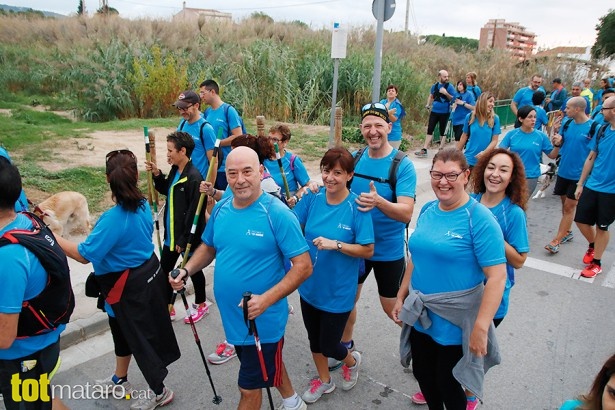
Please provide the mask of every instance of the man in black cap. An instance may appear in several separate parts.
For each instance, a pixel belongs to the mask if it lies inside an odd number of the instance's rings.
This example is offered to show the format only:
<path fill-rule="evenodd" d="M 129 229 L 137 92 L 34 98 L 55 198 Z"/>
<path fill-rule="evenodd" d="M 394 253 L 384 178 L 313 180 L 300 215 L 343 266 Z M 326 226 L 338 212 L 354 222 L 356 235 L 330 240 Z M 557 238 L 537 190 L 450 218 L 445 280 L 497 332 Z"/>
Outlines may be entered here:
<path fill-rule="evenodd" d="M 567 99 L 567 90 L 563 86 L 561 78 L 556 78 L 552 80 L 553 86 L 553 90 L 550 96 L 545 99 L 545 105 L 546 111 L 556 111 L 561 109 L 564 103 Z"/>

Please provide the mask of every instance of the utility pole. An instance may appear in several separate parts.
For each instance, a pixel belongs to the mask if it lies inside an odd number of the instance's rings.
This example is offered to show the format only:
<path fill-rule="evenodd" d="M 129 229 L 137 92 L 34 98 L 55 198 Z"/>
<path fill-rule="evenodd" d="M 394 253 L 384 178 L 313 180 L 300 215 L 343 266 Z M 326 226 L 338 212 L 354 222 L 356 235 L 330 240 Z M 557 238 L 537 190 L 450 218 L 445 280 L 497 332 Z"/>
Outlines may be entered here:
<path fill-rule="evenodd" d="M 410 2 L 412 0 L 407 0 L 406 2 L 406 6 L 405 21 L 404 30 L 407 36 L 409 36 L 409 20 Z"/>

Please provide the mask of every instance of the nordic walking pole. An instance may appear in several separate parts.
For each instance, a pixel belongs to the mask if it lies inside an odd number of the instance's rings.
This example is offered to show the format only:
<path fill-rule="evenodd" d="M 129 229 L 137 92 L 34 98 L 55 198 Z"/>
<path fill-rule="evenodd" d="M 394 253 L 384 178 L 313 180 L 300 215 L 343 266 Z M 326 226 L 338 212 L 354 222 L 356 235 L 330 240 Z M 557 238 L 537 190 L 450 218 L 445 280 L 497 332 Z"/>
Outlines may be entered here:
<path fill-rule="evenodd" d="M 210 371 L 207 363 L 195 325 L 191 315 L 188 315 L 189 321 L 190 326 L 203 362 L 205 366 L 206 371 L 214 396 L 212 402 L 217 405 L 222 402 L 221 396 L 217 395 Z M 181 295 L 184 306 L 187 312 L 189 309 L 189 305 L 185 293 L 185 288 L 182 288 L 179 292 Z M 180 272 L 180 269 L 174 269 L 170 274 L 173 279 L 177 278 Z"/>
<path fill-rule="evenodd" d="M 187 245 L 179 268 L 184 268 L 189 258 L 193 239 L 196 231 L 199 218 L 204 202 L 206 195 L 203 191 L 200 195 L 190 232 Z M 220 148 L 219 147 L 221 139 L 216 138 L 213 154 L 207 171 L 206 181 L 210 182 L 213 184 L 215 180 L 214 168 L 217 170 L 217 154 Z M 171 300 L 169 310 L 174 305 L 177 293 L 178 292 L 174 292 Z M 189 316 L 189 311 L 187 311 Z"/>
<path fill-rule="evenodd" d="M 160 230 L 158 218 L 157 197 L 155 196 L 153 197 L 157 200 L 152 201 L 152 195 L 154 191 L 153 184 L 152 175 L 151 171 L 147 173 L 148 177 L 148 198 L 150 206 L 154 205 L 153 206 L 155 227 L 156 227 L 156 232 L 157 244 L 159 249 L 159 253 L 162 254 L 162 248 L 160 234 Z M 148 127 L 144 125 L 144 137 L 146 152 L 146 158 L 148 162 L 151 162 L 150 142 L 149 137 Z"/>
<path fill-rule="evenodd" d="M 248 326 L 249 334 L 254 336 L 255 344 L 263 376 L 265 382 L 270 406 L 271 410 L 274 410 L 274 407 L 271 392 L 268 381 L 268 376 L 267 371 L 257 330 L 255 320 L 248 320 L 248 303 L 251 298 L 252 293 L 248 291 L 243 293 L 243 308 L 244 320 Z"/>
<path fill-rule="evenodd" d="M 280 170 L 283 181 L 284 186 L 287 199 L 289 201 L 291 197 L 288 183 L 284 170 L 280 154 L 279 149 L 277 142 L 274 145 L 276 157 Z"/>

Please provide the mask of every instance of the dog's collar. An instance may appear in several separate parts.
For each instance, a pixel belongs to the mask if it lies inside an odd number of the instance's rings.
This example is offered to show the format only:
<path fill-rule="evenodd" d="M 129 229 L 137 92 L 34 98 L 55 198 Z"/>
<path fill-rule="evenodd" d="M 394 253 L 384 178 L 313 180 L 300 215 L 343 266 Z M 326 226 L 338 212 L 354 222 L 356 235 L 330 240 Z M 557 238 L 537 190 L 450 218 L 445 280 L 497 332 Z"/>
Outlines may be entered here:
<path fill-rule="evenodd" d="M 33 214 L 34 212 L 37 216 L 41 217 L 45 216 L 49 216 L 49 214 L 48 214 L 44 211 L 37 205 L 35 205 L 33 209 Z"/>

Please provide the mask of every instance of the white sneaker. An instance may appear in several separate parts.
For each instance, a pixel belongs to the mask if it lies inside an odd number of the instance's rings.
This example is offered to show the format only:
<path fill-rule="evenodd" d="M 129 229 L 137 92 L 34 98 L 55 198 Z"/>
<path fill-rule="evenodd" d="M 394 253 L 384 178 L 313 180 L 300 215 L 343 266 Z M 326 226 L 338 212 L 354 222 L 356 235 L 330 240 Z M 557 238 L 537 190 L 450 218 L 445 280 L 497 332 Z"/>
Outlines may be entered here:
<path fill-rule="evenodd" d="M 166 387 L 165 387 L 162 394 L 158 395 L 154 394 L 151 390 L 148 390 L 148 397 L 144 398 L 133 404 L 130 408 L 132 410 L 154 410 L 155 408 L 164 406 L 168 404 L 173 401 L 174 397 L 174 392 Z"/>
<path fill-rule="evenodd" d="M 96 385 L 104 387 L 104 389 L 102 398 L 109 398 L 124 399 L 127 395 L 131 395 L 134 389 L 130 382 L 123 378 L 119 378 L 117 383 L 113 381 L 114 374 L 104 379 L 95 380 L 94 382 Z"/>
<path fill-rule="evenodd" d="M 303 393 L 302 398 L 306 403 L 313 403 L 322 397 L 323 394 L 327 394 L 333 392 L 336 387 L 332 379 L 327 383 L 321 382 L 320 378 L 316 377 L 310 381 L 310 388 Z"/>
<path fill-rule="evenodd" d="M 342 367 L 342 373 L 343 379 L 342 384 L 342 388 L 345 392 L 351 389 L 357 384 L 358 379 L 359 370 L 361 362 L 361 354 L 357 351 L 353 351 L 352 354 L 356 361 L 356 364 L 352 367 L 348 367 L 345 363 Z"/>
<path fill-rule="evenodd" d="M 298 402 L 296 406 L 292 407 L 288 407 L 284 405 L 284 401 L 277 409 L 278 410 L 305 410 L 307 409 L 307 405 L 300 396 L 299 398 L 298 396 Z"/>
<path fill-rule="evenodd" d="M 237 356 L 234 346 L 230 344 L 226 340 L 219 344 L 218 345 L 215 352 L 207 356 L 207 360 L 212 364 L 217 365 L 225 363 L 233 358 Z"/>
<path fill-rule="evenodd" d="M 343 362 L 335 359 L 333 358 L 328 358 L 328 367 L 330 372 L 338 369 L 343 366 Z M 355 351 L 356 346 L 353 340 L 351 340 L 351 347 L 348 349 L 350 353 L 351 352 Z"/>

